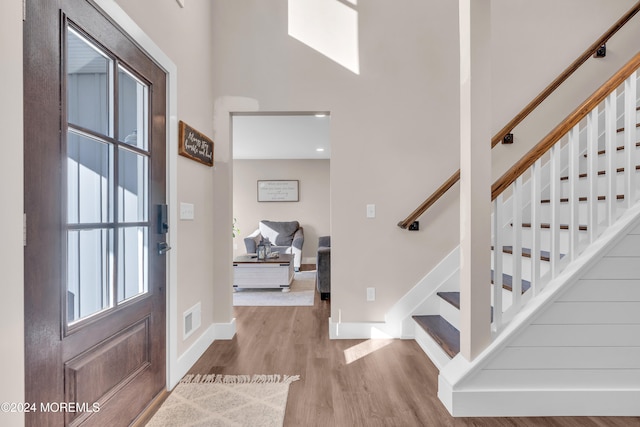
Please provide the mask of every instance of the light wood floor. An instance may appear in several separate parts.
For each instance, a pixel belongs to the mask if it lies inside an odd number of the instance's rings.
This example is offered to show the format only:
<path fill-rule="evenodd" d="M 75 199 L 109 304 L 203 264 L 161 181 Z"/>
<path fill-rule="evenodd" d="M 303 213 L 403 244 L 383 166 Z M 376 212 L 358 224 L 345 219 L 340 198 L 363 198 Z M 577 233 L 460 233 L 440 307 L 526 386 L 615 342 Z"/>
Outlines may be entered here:
<path fill-rule="evenodd" d="M 322 301 L 316 293 L 315 307 L 236 307 L 237 334 L 232 341 L 215 341 L 189 373 L 246 374 L 300 374 L 301 380 L 291 384 L 285 418 L 285 426 L 298 427 L 325 426 L 329 427 L 380 426 L 412 427 L 417 426 L 480 426 L 484 427 L 517 426 L 571 426 L 580 427 L 603 426 L 640 426 L 640 418 L 571 417 L 537 418 L 452 418 L 437 398 L 437 370 L 413 340 L 364 341 L 360 340 L 328 340 L 329 302 Z"/>

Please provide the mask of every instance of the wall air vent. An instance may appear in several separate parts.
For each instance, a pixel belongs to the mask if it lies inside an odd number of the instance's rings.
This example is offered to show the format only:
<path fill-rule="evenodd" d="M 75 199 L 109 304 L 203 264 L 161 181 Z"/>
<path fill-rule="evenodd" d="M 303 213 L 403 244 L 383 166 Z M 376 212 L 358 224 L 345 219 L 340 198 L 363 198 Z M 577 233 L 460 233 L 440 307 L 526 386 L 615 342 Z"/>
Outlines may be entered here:
<path fill-rule="evenodd" d="M 183 318 L 184 332 L 183 336 L 185 340 L 196 330 L 200 327 L 201 323 L 201 305 L 202 304 L 198 303 L 191 308 L 183 313 Z"/>

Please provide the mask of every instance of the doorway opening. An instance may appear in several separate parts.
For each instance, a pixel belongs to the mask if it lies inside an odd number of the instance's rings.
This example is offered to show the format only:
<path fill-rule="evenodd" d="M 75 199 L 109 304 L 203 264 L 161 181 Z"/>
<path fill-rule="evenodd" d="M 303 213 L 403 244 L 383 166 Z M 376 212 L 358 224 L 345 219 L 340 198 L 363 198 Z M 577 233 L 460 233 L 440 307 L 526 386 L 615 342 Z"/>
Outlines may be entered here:
<path fill-rule="evenodd" d="M 315 285 L 316 264 L 320 238 L 330 235 L 330 164 L 331 156 L 330 133 L 330 114 L 326 112 L 252 112 L 248 113 L 231 113 L 231 139 L 233 158 L 233 213 L 234 223 L 233 254 L 235 260 L 258 255 L 258 247 L 261 241 L 271 243 L 277 252 L 291 254 L 296 273 L 293 277 L 312 277 Z M 234 302 L 238 299 L 238 292 L 234 292 Z M 244 285 L 241 281 L 235 291 Z M 234 264 L 234 275 L 238 266 Z"/>

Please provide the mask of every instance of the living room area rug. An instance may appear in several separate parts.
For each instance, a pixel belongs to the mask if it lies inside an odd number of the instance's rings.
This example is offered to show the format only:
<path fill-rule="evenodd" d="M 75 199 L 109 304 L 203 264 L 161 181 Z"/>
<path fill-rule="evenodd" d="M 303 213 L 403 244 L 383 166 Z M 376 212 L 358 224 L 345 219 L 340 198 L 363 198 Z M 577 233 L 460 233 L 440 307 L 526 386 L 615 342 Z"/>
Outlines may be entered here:
<path fill-rule="evenodd" d="M 315 291 L 316 270 L 311 271 L 303 271 L 294 273 L 294 278 L 290 286 L 290 292 L 283 292 L 279 289 L 255 289 L 243 288 L 234 290 L 233 297 L 233 306 L 313 306 L 314 303 Z"/>
<path fill-rule="evenodd" d="M 156 413 L 146 425 L 148 427 L 175 427 L 197 426 L 232 427 L 230 426 L 275 427 L 283 425 L 288 393 L 290 384 L 300 379 L 298 375 L 291 376 L 283 375 L 228 375 L 212 374 L 210 375 L 187 375 L 175 388 Z"/>

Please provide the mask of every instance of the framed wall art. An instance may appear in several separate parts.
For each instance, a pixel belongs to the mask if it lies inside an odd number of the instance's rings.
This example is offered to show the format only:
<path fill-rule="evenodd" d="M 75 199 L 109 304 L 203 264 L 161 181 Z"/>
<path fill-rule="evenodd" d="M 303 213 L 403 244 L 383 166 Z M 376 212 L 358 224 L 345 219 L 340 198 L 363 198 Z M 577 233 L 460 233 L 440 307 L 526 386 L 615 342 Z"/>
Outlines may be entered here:
<path fill-rule="evenodd" d="M 299 180 L 257 180 L 257 198 L 258 202 L 299 202 Z"/>

